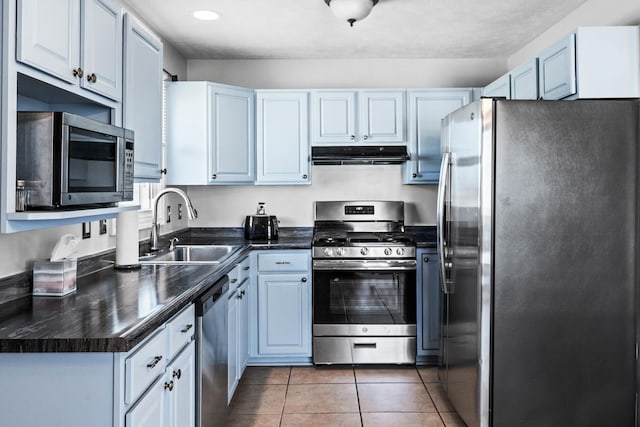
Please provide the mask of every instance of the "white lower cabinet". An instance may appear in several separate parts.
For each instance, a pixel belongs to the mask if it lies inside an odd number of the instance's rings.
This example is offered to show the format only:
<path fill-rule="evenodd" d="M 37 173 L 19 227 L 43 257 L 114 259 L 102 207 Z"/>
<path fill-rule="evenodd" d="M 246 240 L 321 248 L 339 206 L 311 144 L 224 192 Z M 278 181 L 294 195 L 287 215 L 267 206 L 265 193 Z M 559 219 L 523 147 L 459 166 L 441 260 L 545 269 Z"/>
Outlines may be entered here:
<path fill-rule="evenodd" d="M 178 357 L 168 365 L 165 374 L 165 383 L 164 388 L 167 399 L 167 415 L 168 424 L 165 425 L 178 427 L 195 425 L 195 404 L 196 400 L 195 393 L 196 380 L 195 351 L 195 342 L 191 341 Z"/>
<path fill-rule="evenodd" d="M 249 334 L 248 330 L 249 302 L 249 280 L 250 258 L 248 257 L 239 263 L 234 268 L 228 275 L 230 283 L 228 306 L 228 402 L 230 402 L 247 365 L 248 357 L 248 339 Z"/>
<path fill-rule="evenodd" d="M 257 266 L 256 282 L 252 282 L 255 297 L 250 300 L 249 325 L 250 346 L 249 353 L 251 364 L 282 364 L 286 363 L 303 364 L 311 362 L 311 289 L 310 250 L 270 250 L 251 253 Z"/>

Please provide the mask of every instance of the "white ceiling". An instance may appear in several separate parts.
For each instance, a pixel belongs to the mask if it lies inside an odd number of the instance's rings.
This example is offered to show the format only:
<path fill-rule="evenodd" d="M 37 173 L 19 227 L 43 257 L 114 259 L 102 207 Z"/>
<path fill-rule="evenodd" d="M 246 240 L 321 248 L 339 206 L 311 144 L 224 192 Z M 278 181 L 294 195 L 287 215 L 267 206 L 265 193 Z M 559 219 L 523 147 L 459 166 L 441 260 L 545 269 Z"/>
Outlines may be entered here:
<path fill-rule="evenodd" d="M 587 0 L 380 0 L 369 16 L 351 28 L 336 18 L 323 0 L 126 0 L 127 4 L 188 59 L 345 58 L 492 58 L 507 57 L 542 33 Z M 221 13 L 221 18 L 216 21 L 198 21 L 192 17 L 192 12 L 200 9 L 209 9 Z"/>

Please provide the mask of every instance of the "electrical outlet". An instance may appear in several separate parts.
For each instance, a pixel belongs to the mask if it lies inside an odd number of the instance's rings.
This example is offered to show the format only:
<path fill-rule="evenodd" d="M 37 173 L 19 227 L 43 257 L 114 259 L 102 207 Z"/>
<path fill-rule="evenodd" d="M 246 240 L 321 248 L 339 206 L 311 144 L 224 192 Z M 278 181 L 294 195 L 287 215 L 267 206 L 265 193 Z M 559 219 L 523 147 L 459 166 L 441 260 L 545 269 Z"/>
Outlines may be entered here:
<path fill-rule="evenodd" d="M 106 234 L 107 232 L 107 220 L 105 219 L 99 221 L 99 234 L 102 235 Z"/>
<path fill-rule="evenodd" d="M 168 205 L 166 207 L 166 223 L 170 223 L 171 221 L 171 207 L 172 206 Z"/>
<path fill-rule="evenodd" d="M 182 220 L 183 212 L 182 205 L 180 202 L 178 205 L 178 220 Z"/>
<path fill-rule="evenodd" d="M 82 225 L 82 239 L 87 239 L 91 237 L 91 222 L 83 222 Z"/>

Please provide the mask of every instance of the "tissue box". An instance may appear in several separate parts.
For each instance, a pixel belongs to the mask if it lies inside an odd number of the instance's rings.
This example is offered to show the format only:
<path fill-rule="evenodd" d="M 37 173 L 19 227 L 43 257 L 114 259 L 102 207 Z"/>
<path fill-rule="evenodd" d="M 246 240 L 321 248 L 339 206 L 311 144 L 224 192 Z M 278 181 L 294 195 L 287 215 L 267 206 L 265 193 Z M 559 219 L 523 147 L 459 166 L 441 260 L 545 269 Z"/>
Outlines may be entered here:
<path fill-rule="evenodd" d="M 33 296 L 63 296 L 76 291 L 77 262 L 76 258 L 58 261 L 35 261 L 33 269 Z"/>

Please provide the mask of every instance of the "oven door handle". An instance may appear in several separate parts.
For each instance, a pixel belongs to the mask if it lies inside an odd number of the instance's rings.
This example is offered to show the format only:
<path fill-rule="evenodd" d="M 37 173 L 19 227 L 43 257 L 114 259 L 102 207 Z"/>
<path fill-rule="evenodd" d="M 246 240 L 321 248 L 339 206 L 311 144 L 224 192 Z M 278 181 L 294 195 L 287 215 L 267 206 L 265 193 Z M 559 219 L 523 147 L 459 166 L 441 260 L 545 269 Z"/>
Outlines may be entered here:
<path fill-rule="evenodd" d="M 388 271 L 409 271 L 416 270 L 417 261 L 413 259 L 407 260 L 339 260 L 334 259 L 330 260 L 313 260 L 313 269 L 317 271 L 355 270 Z"/>

